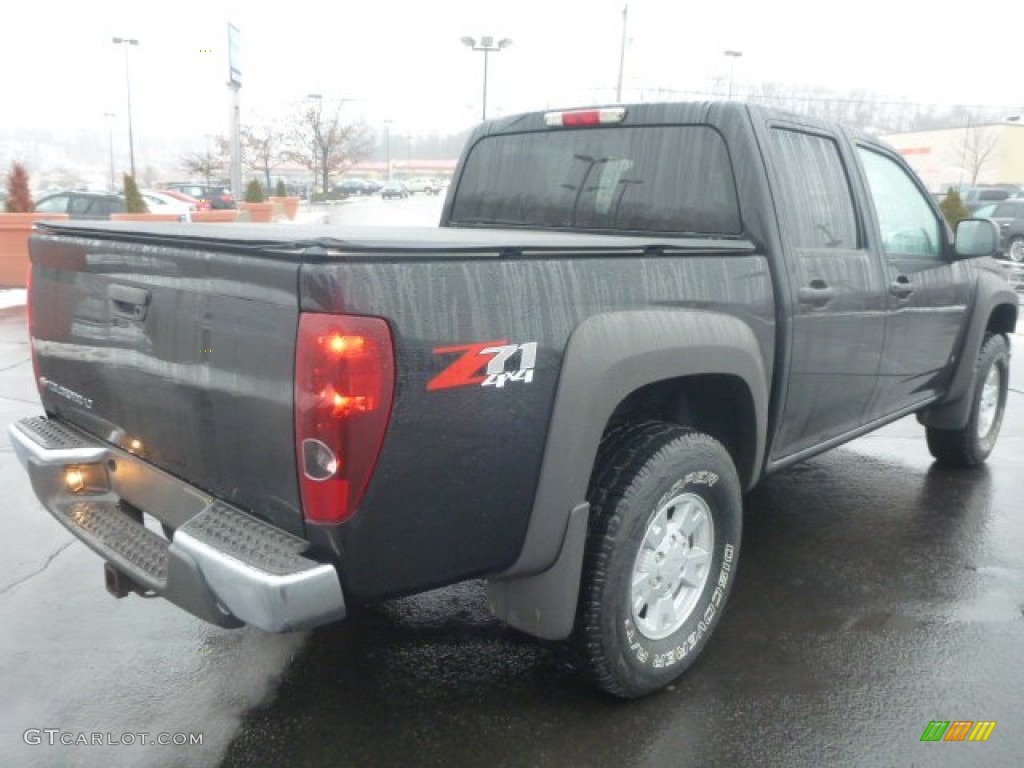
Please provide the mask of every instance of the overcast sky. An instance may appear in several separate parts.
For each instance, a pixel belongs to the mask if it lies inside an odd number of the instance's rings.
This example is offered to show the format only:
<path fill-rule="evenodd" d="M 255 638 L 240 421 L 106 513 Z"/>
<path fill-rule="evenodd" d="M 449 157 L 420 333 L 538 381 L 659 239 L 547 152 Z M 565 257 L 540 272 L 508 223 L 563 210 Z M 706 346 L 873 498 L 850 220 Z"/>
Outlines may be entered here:
<path fill-rule="evenodd" d="M 141 45 L 130 50 L 134 124 L 137 136 L 223 134 L 228 120 L 226 24 L 230 19 L 241 30 L 243 123 L 284 114 L 315 92 L 329 99 L 356 99 L 343 108 L 375 125 L 392 119 L 392 131 L 415 133 L 470 126 L 480 115 L 483 59 L 459 43 L 462 36 L 512 38 L 514 45 L 490 57 L 489 106 L 492 115 L 531 109 L 610 101 L 614 96 L 622 29 L 622 0 L 340 0 L 333 2 L 298 0 L 47 1 L 38 3 L 14 2 L 4 6 L 4 39 L 0 46 L 0 121 L 5 125 L 59 125 L 69 131 L 102 129 L 105 111 L 125 115 L 124 51 L 110 42 L 113 35 L 138 38 Z M 1003 106 L 1011 113 L 1024 111 L 1024 91 L 1019 84 L 1019 29 L 1024 21 L 1024 6 L 1017 0 L 991 0 L 981 7 L 896 0 L 851 3 L 793 0 L 631 0 L 629 7 L 624 100 L 656 90 L 703 92 L 730 72 L 726 49 L 744 53 L 735 63 L 734 92 L 742 97 L 744 83 L 772 81 L 842 90 L 868 90 L 911 102 Z"/>

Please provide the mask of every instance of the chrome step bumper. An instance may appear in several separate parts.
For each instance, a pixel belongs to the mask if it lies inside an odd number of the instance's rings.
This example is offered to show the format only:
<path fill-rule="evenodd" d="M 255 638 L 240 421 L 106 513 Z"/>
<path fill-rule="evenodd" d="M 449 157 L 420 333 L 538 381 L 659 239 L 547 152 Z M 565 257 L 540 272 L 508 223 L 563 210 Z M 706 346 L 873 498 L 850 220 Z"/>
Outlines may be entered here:
<path fill-rule="evenodd" d="M 342 619 L 347 611 L 335 567 L 304 557 L 308 543 L 176 479 L 129 452 L 101 442 L 63 422 L 39 417 L 24 419 L 10 426 L 9 433 L 15 452 L 29 474 L 35 492 L 49 512 L 71 532 L 133 582 L 205 620 L 223 626 L 249 624 L 274 633 L 302 629 Z M 140 510 L 175 529 L 171 541 L 145 527 Z"/>

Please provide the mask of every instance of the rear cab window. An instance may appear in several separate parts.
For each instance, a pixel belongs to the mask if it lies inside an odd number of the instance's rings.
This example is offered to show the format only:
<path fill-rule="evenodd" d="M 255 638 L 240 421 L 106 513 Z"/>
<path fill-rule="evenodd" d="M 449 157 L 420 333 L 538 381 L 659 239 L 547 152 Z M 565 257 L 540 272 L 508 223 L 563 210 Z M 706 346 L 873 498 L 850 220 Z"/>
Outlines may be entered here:
<path fill-rule="evenodd" d="M 456 226 L 522 227 L 610 232 L 657 232 L 675 235 L 738 236 L 742 231 L 735 180 L 725 141 L 715 129 L 705 125 L 677 125 L 673 126 L 624 126 L 490 135 L 478 141 L 467 156 L 453 203 L 451 223 Z"/>
<path fill-rule="evenodd" d="M 788 226 L 791 242 L 798 252 L 826 252 L 830 250 L 856 250 L 862 247 L 852 192 L 835 138 L 776 126 L 770 131 L 778 161 L 776 173 L 779 180 L 784 216 Z"/>

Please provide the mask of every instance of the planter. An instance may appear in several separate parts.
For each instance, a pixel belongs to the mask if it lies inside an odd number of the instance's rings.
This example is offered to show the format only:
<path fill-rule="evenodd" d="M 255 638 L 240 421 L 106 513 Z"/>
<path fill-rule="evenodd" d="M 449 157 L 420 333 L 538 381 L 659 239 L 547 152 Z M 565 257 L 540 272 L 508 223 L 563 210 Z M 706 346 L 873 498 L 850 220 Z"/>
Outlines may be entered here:
<path fill-rule="evenodd" d="M 113 213 L 110 217 L 112 221 L 147 221 L 154 222 L 169 221 L 178 222 L 181 220 L 179 214 L 163 213 Z"/>
<path fill-rule="evenodd" d="M 0 213 L 0 287 L 25 287 L 29 264 L 28 240 L 34 221 L 68 219 L 67 214 L 27 213 Z"/>
<path fill-rule="evenodd" d="M 296 216 L 302 198 L 295 196 L 291 196 L 283 197 L 273 196 L 268 199 L 274 203 L 282 206 L 285 214 L 289 220 L 294 220 Z"/>
<path fill-rule="evenodd" d="M 212 223 L 233 222 L 237 220 L 239 214 L 239 210 L 229 209 L 214 209 L 210 210 L 203 210 L 193 211 L 191 215 L 191 221 L 194 223 Z"/>
<path fill-rule="evenodd" d="M 271 202 L 252 203 L 248 202 L 243 202 L 238 204 L 240 209 L 249 214 L 249 220 L 253 222 L 272 222 L 273 216 L 275 205 Z"/>

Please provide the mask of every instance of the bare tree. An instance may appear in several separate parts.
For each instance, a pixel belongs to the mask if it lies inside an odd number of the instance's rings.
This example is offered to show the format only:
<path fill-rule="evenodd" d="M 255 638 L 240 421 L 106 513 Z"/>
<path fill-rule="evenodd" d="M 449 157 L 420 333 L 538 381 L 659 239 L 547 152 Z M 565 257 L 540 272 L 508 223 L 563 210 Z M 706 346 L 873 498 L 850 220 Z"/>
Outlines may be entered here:
<path fill-rule="evenodd" d="M 372 137 L 365 124 L 343 124 L 340 114 L 341 102 L 328 114 L 324 114 L 321 103 L 309 107 L 297 117 L 289 135 L 291 147 L 285 154 L 286 158 L 298 163 L 320 177 L 321 191 L 326 192 L 329 187 L 331 175 L 340 173 L 370 155 L 373 145 Z"/>
<path fill-rule="evenodd" d="M 246 126 L 241 129 L 241 138 L 245 163 L 249 169 L 263 174 L 265 179 L 265 189 L 271 190 L 271 171 L 279 165 L 284 159 L 284 133 L 272 125 L 266 124 L 259 126 Z"/>
<path fill-rule="evenodd" d="M 182 165 L 188 174 L 192 176 L 200 176 L 204 178 L 208 187 L 211 183 L 211 177 L 222 174 L 225 163 L 225 156 L 224 147 L 226 143 L 223 139 L 219 139 L 217 152 L 209 147 L 203 152 L 195 152 L 189 153 L 182 158 Z"/>
<path fill-rule="evenodd" d="M 969 126 L 966 130 L 957 147 L 958 161 L 961 165 L 970 175 L 972 185 L 976 184 L 979 176 L 993 159 L 999 144 L 999 135 L 992 127 Z"/>

